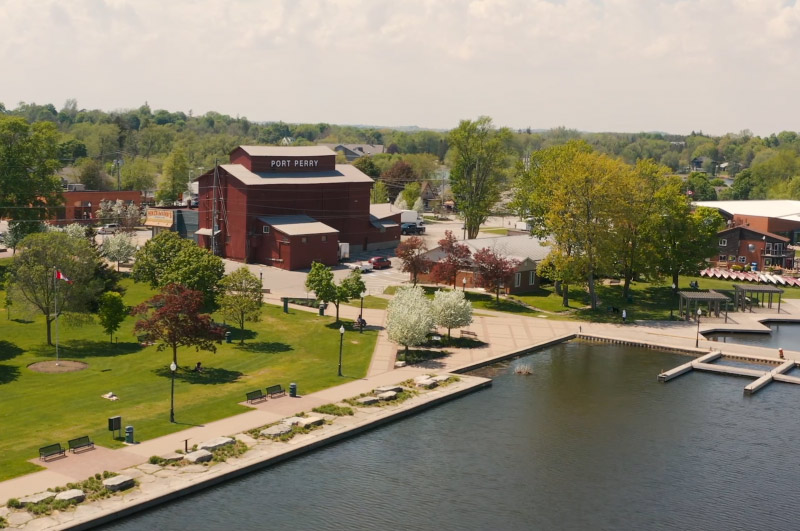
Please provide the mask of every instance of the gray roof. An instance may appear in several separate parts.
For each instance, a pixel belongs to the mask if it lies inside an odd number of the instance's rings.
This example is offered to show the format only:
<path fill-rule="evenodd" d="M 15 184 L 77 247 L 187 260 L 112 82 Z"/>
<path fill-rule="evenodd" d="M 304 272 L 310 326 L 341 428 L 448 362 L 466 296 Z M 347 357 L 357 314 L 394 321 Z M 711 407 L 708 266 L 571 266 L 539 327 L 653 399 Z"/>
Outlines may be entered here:
<path fill-rule="evenodd" d="M 396 208 L 392 203 L 383 203 L 379 204 L 370 204 L 370 215 L 378 219 L 385 219 L 395 215 L 400 214 L 403 210 Z"/>
<path fill-rule="evenodd" d="M 297 156 L 306 157 L 335 155 L 335 152 L 324 146 L 299 146 L 295 147 L 291 146 L 237 146 L 251 156 Z"/>
<path fill-rule="evenodd" d="M 515 236 L 505 236 L 471 239 L 458 242 L 468 246 L 473 255 L 482 249 L 487 248 L 502 256 L 515 259 L 521 262 L 527 259 L 535 261 L 541 261 L 550 253 L 551 247 L 547 245 L 545 241 L 541 241 L 528 235 L 519 235 Z M 433 261 L 439 261 L 446 255 L 439 246 L 425 253 L 425 257 Z"/>
<path fill-rule="evenodd" d="M 306 215 L 286 215 L 284 216 L 279 216 L 257 217 L 258 220 L 289 236 L 316 234 L 338 233 L 339 231 Z"/>
<path fill-rule="evenodd" d="M 370 155 L 384 153 L 384 145 L 362 144 L 341 144 L 326 143 L 317 145 L 327 147 L 335 151 L 339 149 L 343 148 L 359 155 Z"/>
<path fill-rule="evenodd" d="M 302 172 L 286 172 L 282 173 L 264 172 L 252 172 L 242 165 L 238 164 L 226 164 L 219 166 L 247 186 L 279 184 L 305 184 L 346 183 L 374 183 L 372 179 L 352 165 L 336 165 L 334 171 Z"/>

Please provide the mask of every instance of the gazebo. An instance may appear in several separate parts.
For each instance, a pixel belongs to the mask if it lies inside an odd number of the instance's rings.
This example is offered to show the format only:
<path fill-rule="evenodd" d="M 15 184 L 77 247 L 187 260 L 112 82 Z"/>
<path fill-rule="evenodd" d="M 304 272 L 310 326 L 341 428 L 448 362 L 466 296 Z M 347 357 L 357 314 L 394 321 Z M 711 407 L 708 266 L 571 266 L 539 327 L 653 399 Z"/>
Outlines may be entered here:
<path fill-rule="evenodd" d="M 729 297 L 713 290 L 706 291 L 679 291 L 679 316 L 688 320 L 697 318 L 697 311 L 701 304 L 707 303 L 709 316 L 712 312 L 716 317 L 720 317 L 722 302 L 726 303 L 724 308 L 726 323 L 727 319 Z"/>
<path fill-rule="evenodd" d="M 773 302 L 773 295 L 778 293 L 778 313 L 780 313 L 781 297 L 784 290 L 772 285 L 754 285 L 734 284 L 735 292 L 734 297 L 734 304 L 737 310 L 745 311 L 749 308 L 750 313 L 752 310 L 754 301 L 763 307 L 765 303 L 765 295 L 769 295 L 766 301 L 768 308 L 772 308 Z"/>

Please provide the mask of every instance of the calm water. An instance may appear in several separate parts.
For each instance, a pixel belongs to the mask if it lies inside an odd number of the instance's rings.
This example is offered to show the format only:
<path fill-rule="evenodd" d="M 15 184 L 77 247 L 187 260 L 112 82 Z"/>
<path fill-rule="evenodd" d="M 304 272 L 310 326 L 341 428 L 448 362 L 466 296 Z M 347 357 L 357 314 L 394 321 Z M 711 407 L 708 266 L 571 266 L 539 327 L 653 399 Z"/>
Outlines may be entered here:
<path fill-rule="evenodd" d="M 799 529 L 797 520 L 800 428 L 795 407 L 800 399 L 800 386 L 772 384 L 751 398 L 742 396 L 748 379 L 694 372 L 666 384 L 656 383 L 658 372 L 687 361 L 685 357 L 629 347 L 569 343 L 482 372 L 496 378 L 493 387 L 284 464 L 222 485 L 107 527 L 120 530 L 298 529 L 302 530 L 381 529 L 461 530 L 506 529 L 632 530 L 673 529 L 731 530 L 736 529 Z M 535 371 L 529 376 L 515 375 L 511 367 L 524 362 Z"/>
<path fill-rule="evenodd" d="M 708 339 L 719 342 L 749 345 L 762 347 L 777 348 L 782 348 L 790 350 L 796 350 L 800 349 L 800 324 L 796 323 L 765 323 L 771 330 L 771 334 L 751 333 L 725 334 L 711 334 L 704 336 Z"/>

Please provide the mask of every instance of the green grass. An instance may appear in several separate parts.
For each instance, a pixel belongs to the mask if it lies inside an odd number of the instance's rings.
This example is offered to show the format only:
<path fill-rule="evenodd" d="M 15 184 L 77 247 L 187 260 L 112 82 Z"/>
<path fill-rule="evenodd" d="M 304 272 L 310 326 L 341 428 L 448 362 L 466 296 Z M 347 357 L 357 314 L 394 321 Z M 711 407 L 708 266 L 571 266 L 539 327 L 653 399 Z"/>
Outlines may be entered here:
<path fill-rule="evenodd" d="M 363 298 L 363 307 L 366 309 L 380 309 L 382 310 L 388 307 L 389 300 L 381 297 L 371 296 L 372 295 Z M 361 299 L 353 299 L 347 303 L 350 306 L 357 307 L 361 308 Z"/>
<path fill-rule="evenodd" d="M 506 236 L 508 235 L 508 229 L 506 228 L 482 228 L 481 227 L 480 232 L 495 234 Z"/>
<path fill-rule="evenodd" d="M 145 440 L 247 411 L 237 403 L 244 400 L 245 392 L 279 383 L 287 387 L 289 382 L 296 382 L 301 393 L 306 394 L 365 376 L 378 333 L 367 329 L 363 334 L 345 333 L 343 378 L 337 377 L 339 334 L 332 317 L 294 310 L 285 315 L 279 306 L 266 305 L 259 323 L 249 323 L 244 344 L 239 346 L 240 331 L 232 328 L 233 344 L 220 344 L 216 353 L 184 348 L 178 350 L 179 366 L 175 387 L 176 424 L 169 423 L 170 383 L 170 353 L 138 345 L 133 334 L 134 319 L 129 317 L 115 335 L 119 342 L 111 345 L 108 337 L 96 323 L 77 328 L 60 327 L 60 353 L 62 358 L 88 362 L 88 368 L 78 372 L 55 374 L 36 373 L 27 368 L 31 363 L 54 359 L 54 347 L 46 345 L 43 317 L 33 317 L 28 320 L 9 320 L 5 311 L 0 311 L 0 390 L 2 394 L 0 452 L 0 481 L 38 470 L 39 466 L 26 461 L 38 457 L 38 447 L 88 434 L 97 444 L 110 447 L 122 446 L 106 429 L 108 417 L 122 415 L 123 425 L 135 426 L 137 440 Z M 147 287 L 124 280 L 126 304 L 134 305 L 148 298 L 152 293 Z M 114 402 L 102 399 L 100 395 L 112 391 L 120 398 Z M 201 360 L 205 370 L 200 374 L 189 369 Z M 345 328 L 352 331 L 352 323 L 345 321 Z M 0 306 L 6 294 L 0 290 Z"/>

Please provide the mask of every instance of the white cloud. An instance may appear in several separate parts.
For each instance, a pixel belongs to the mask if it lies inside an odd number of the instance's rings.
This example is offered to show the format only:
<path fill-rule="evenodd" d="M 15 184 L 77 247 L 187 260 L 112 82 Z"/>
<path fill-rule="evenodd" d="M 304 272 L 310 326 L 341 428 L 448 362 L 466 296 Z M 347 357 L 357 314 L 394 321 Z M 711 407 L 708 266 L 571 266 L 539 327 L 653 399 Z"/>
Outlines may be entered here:
<path fill-rule="evenodd" d="M 800 5 L 782 0 L 406 0 L 334 0 L 206 1 L 103 0 L 39 1 L 35 10 L 25 0 L 0 1 L 0 67 L 4 73 L 0 100 L 10 107 L 22 100 L 60 104 L 74 96 L 81 106 L 109 109 L 138 106 L 147 99 L 153 107 L 200 112 L 215 110 L 259 120 L 315 121 L 452 127 L 461 119 L 490 114 L 496 123 L 519 127 L 549 127 L 561 125 L 589 130 L 738 131 L 747 127 L 760 134 L 797 127 L 800 111 L 792 103 L 800 78 Z"/>

